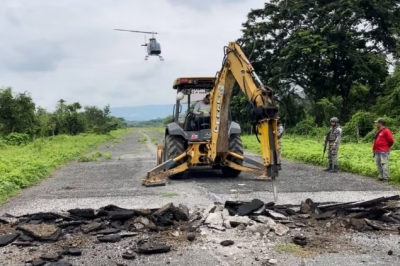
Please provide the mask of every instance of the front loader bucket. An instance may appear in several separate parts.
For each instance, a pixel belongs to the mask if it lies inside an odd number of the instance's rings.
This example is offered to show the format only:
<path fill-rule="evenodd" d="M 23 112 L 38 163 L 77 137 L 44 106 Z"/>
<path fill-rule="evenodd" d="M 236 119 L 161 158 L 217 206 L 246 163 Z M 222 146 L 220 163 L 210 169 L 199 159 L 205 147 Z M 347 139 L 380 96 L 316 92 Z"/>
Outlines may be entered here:
<path fill-rule="evenodd" d="M 142 179 L 142 185 L 147 186 L 145 187 L 161 186 L 165 186 L 165 179 L 173 175 L 184 171 L 189 168 L 189 166 L 187 162 L 185 162 L 175 167 L 174 166 L 178 161 L 186 157 L 187 156 L 186 151 L 185 152 L 175 158 L 159 164 L 148 172 L 146 178 Z M 157 156 L 158 158 L 158 154 L 157 152 Z M 158 163 L 158 159 L 157 157 L 157 161 Z"/>

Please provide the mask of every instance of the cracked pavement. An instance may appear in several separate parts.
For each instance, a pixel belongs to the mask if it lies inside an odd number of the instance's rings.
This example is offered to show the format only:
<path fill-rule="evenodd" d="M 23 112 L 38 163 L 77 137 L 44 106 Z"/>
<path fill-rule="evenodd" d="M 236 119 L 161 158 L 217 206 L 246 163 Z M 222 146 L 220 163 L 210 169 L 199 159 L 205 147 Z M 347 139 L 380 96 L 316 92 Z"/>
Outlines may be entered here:
<path fill-rule="evenodd" d="M 141 180 L 156 163 L 156 142 L 162 143 L 163 135 L 157 132 L 146 131 L 126 134 L 122 142 L 102 145 L 97 150 L 104 152 L 111 151 L 112 157 L 108 160 L 103 158 L 94 162 L 73 162 L 55 172 L 52 177 L 46 179 L 36 186 L 28 188 L 0 207 L 0 214 L 9 213 L 15 215 L 35 212 L 56 211 L 64 211 L 74 208 L 98 208 L 110 204 L 125 208 L 157 208 L 169 202 L 186 204 L 190 209 L 197 207 L 206 207 L 216 201 L 237 200 L 247 201 L 257 198 L 266 202 L 273 201 L 271 182 L 254 180 L 253 174 L 243 173 L 236 179 L 224 179 L 217 170 L 201 169 L 187 171 L 185 180 L 170 180 L 166 186 L 147 188 L 141 185 Z M 274 247 L 274 242 L 263 241 L 257 244 L 256 236 L 241 236 L 226 232 L 206 232 L 202 241 L 182 245 L 178 250 L 169 253 L 138 258 L 132 261 L 126 261 L 116 255 L 122 253 L 123 245 L 129 245 L 129 240 L 115 244 L 100 244 L 96 249 L 91 246 L 82 246 L 83 253 L 102 253 L 101 256 L 84 256 L 70 259 L 71 265 L 116 265 L 123 262 L 127 265 L 145 264 L 150 265 L 186 265 L 189 260 L 191 265 L 270 265 L 264 263 L 272 258 L 277 260 L 278 265 L 400 265 L 399 234 L 375 238 L 363 233 L 345 236 L 347 240 L 371 250 L 363 254 L 355 252 L 349 253 L 344 249 L 342 254 L 324 253 L 303 259 L 286 252 L 278 252 Z M 379 197 L 400 194 L 399 190 L 370 178 L 341 172 L 337 174 L 326 173 L 320 168 L 293 162 L 283 161 L 283 168 L 277 180 L 278 192 L 278 204 L 298 204 L 307 198 L 311 198 L 316 202 L 366 200 Z M 27 253 L 16 247 L 8 247 L 13 252 L 4 254 L 0 248 L 1 257 L 10 259 L 0 263 L 2 265 L 26 265 L 23 261 Z M 221 247 L 218 241 L 230 239 L 244 243 L 242 249 L 235 246 Z M 247 156 L 260 161 L 260 157 L 247 152 Z M 140 141 L 144 136 L 149 138 L 147 142 Z M 394 251 L 392 256 L 387 255 L 388 250 Z"/>

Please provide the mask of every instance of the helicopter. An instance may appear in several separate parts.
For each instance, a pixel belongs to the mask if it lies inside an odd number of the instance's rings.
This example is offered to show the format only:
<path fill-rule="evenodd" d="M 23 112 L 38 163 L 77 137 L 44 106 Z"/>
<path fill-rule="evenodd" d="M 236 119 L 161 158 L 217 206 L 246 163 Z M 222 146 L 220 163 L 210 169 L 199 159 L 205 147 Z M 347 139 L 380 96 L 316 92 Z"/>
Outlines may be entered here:
<path fill-rule="evenodd" d="M 149 43 L 146 43 L 146 36 L 145 39 L 145 44 L 141 45 L 142 46 L 146 46 L 147 48 L 147 55 L 146 55 L 144 60 L 148 60 L 148 57 L 151 56 L 158 56 L 160 60 L 160 61 L 164 61 L 164 60 L 160 54 L 161 54 L 161 47 L 160 42 L 159 44 L 154 36 L 154 34 L 159 34 L 156 32 L 151 32 L 139 31 L 129 30 L 119 29 L 115 29 L 113 30 L 121 31 L 125 31 L 139 33 L 152 34 L 152 36 L 149 40 Z"/>

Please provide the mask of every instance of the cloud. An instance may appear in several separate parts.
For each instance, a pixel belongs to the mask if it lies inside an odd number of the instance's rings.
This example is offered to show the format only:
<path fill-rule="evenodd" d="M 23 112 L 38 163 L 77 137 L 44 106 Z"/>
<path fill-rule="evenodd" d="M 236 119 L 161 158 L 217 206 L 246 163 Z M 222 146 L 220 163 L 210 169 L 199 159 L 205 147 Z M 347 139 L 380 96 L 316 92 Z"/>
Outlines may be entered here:
<path fill-rule="evenodd" d="M 161 0 L 144 2 L 137 0 L 66 0 L 62 1 L 46 0 L 2 0 L 4 8 L 0 9 L 0 74 L 1 86 L 11 86 L 17 92 L 29 91 L 37 104 L 53 111 L 58 100 L 63 99 L 69 102 L 79 101 L 83 105 L 95 105 L 102 107 L 109 103 L 112 107 L 175 103 L 175 91 L 171 89 L 173 81 L 180 76 L 213 76 L 220 69 L 223 56 L 223 46 L 240 37 L 242 24 L 251 8 L 262 8 L 265 1 L 255 0 L 225 0 L 205 1 Z M 155 36 L 161 45 L 164 61 L 159 61 L 158 57 L 151 57 L 145 62 L 145 50 L 142 46 L 145 35 L 127 32 L 114 31 L 115 28 L 160 32 Z"/>
<path fill-rule="evenodd" d="M 36 72 L 51 71 L 55 70 L 59 61 L 65 56 L 60 43 L 49 41 L 40 40 L 38 41 L 31 41 L 18 45 L 16 45 L 10 55 L 6 56 L 4 60 L 0 63 L 6 70 L 10 70 L 16 72 Z"/>

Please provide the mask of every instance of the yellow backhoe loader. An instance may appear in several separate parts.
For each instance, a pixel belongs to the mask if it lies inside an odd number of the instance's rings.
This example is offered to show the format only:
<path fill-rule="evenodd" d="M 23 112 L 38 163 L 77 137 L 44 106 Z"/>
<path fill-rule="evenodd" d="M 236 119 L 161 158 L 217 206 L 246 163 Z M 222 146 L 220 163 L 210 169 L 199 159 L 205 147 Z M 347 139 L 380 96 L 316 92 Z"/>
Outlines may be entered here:
<path fill-rule="evenodd" d="M 173 87 L 177 92 L 177 100 L 174 109 L 174 122 L 168 124 L 165 130 L 165 136 L 164 145 L 159 145 L 157 153 L 157 166 L 149 171 L 146 177 L 141 181 L 144 186 L 154 186 L 165 185 L 165 178 L 175 179 L 182 177 L 185 170 L 198 166 L 210 166 L 216 169 L 220 169 L 225 177 L 237 177 L 243 171 L 259 175 L 258 179 L 268 180 L 272 181 L 274 197 L 276 201 L 277 195 L 275 180 L 278 175 L 277 158 L 276 150 L 278 145 L 277 132 L 278 108 L 273 101 L 273 90 L 263 84 L 256 74 L 251 64 L 243 52 L 239 44 L 231 41 L 225 49 L 225 54 L 221 70 L 217 73 L 216 77 L 193 77 L 179 78 L 175 80 Z M 241 131 L 240 125 L 232 121 L 229 107 L 233 88 L 236 83 L 246 96 L 253 107 L 253 113 L 256 119 L 255 131 L 260 147 L 263 163 L 244 157 L 242 141 L 240 137 Z M 209 93 L 210 97 L 211 110 L 208 119 L 196 119 L 196 115 L 190 110 L 192 96 L 201 94 L 205 95 Z M 185 98 L 188 105 L 188 110 L 183 122 L 178 121 L 182 106 L 180 102 Z M 247 167 L 244 163 L 250 164 L 256 167 Z"/>

